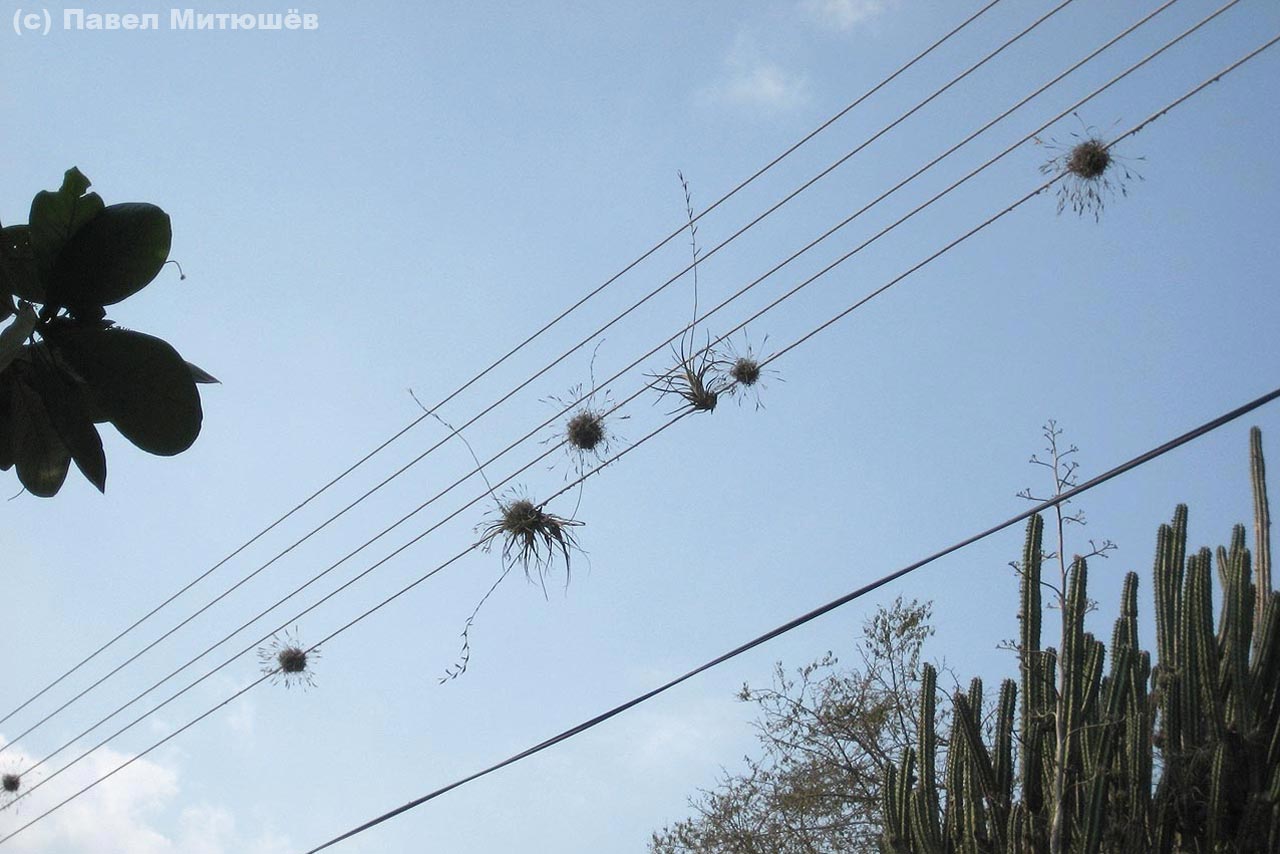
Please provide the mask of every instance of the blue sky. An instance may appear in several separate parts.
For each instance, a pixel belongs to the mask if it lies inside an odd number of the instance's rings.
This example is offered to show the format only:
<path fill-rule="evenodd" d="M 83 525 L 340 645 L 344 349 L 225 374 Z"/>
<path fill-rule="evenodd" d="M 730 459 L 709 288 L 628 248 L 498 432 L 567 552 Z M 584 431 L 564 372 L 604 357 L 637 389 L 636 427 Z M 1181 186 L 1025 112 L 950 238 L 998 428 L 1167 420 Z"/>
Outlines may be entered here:
<path fill-rule="evenodd" d="M 120 324 L 162 336 L 223 382 L 202 388 L 205 430 L 191 451 L 171 459 L 151 458 L 111 432 L 105 497 L 74 473 L 55 500 L 19 496 L 0 511 L 5 649 L 0 665 L 4 712 L 236 547 L 420 413 L 406 389 L 433 403 L 683 222 L 682 170 L 699 211 L 979 7 L 974 1 L 772 0 L 758 3 L 311 4 L 320 26 L 311 32 L 170 31 L 167 5 L 88 6 L 87 11 L 160 13 L 159 32 L 96 32 L 54 31 L 14 34 L 15 3 L 0 9 L 0 101 L 9 143 L 0 167 L 0 223 L 25 222 L 31 197 L 76 164 L 108 202 L 150 200 L 170 212 L 185 282 L 172 269 L 110 314 Z M 508 579 L 478 618 L 469 673 L 439 687 L 467 614 L 502 570 L 498 554 L 474 553 L 325 646 L 309 693 L 262 685 L 7 845 L 13 852 L 281 852 L 305 849 L 389 808 L 537 742 L 816 605 L 1024 508 L 1016 491 L 1046 484 L 1026 458 L 1041 449 L 1040 425 L 1056 417 L 1088 477 L 1273 387 L 1278 356 L 1274 276 L 1280 55 L 1270 50 L 1116 148 L 1138 179 L 1095 220 L 1057 213 L 1052 196 L 1036 198 L 779 361 L 760 411 L 731 404 L 682 421 L 585 484 L 578 509 L 584 550 L 567 591 Z M 643 852 L 649 831 L 685 815 L 684 800 L 751 749 L 750 710 L 732 699 L 742 681 L 766 682 L 775 659 L 799 666 L 829 650 L 851 654 L 862 619 L 896 595 L 934 599 L 939 634 L 931 649 L 963 673 L 998 677 L 1014 664 L 995 644 L 1015 633 L 1017 531 L 1007 532 L 769 645 L 569 744 L 446 796 L 336 850 Z M 716 303 L 1160 4 L 1079 0 L 699 268 L 700 304 Z M 1273 406 L 1087 496 L 1088 535 L 1120 545 L 1091 575 L 1103 630 L 1126 569 L 1147 578 L 1156 525 L 1187 501 L 1194 544 L 1218 545 L 1249 512 L 1247 426 L 1260 424 L 1275 460 L 1280 414 Z M 452 441 L 0 758 L 25 767 L 472 468 L 468 450 Z M 747 329 L 756 347 L 779 348 L 1038 185 L 1048 146 L 1027 144 Z M 711 321 L 717 335 L 1044 122 L 1221 4 L 1183 0 Z M 699 224 L 703 253 L 1056 4 L 1007 0 Z M 1280 9 L 1247 0 L 1044 135 L 1046 144 L 1093 126 L 1103 137 L 1125 130 L 1277 32 Z M 427 420 L 63 686 L 0 728 L 7 739 L 446 435 Z M 690 248 L 680 237 L 443 409 L 461 423 L 685 266 Z M 164 736 L 257 676 L 257 658 L 246 656 L 0 817 L 3 831 Z M 297 624 L 303 640 L 319 638 L 472 542 L 487 505 L 478 504 Z M 592 348 L 583 349 L 466 431 L 483 459 L 557 412 L 545 399 L 589 380 Z M 609 376 L 686 323 L 694 294 L 685 279 L 610 330 L 595 355 L 595 376 Z M 201 673 L 484 490 L 473 478 L 191 673 Z M 619 448 L 659 425 L 670 406 L 646 396 L 624 410 Z M 559 455 L 517 479 L 535 499 L 562 488 L 568 467 Z M 609 386 L 619 400 L 668 364 L 656 356 Z M 495 481 L 546 448 L 530 441 L 487 470 Z M 278 11 L 208 3 L 199 11 Z M 549 508 L 572 514 L 576 491 Z"/>

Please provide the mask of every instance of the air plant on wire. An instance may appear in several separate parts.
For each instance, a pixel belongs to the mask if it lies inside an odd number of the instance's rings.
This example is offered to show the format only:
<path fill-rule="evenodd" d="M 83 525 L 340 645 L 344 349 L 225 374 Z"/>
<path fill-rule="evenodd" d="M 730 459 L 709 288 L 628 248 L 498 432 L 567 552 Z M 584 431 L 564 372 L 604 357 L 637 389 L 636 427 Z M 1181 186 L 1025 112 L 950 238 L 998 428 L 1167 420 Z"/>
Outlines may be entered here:
<path fill-rule="evenodd" d="M 721 393 L 727 389 L 727 383 L 716 370 L 719 360 L 707 334 L 707 343 L 701 347 L 697 346 L 696 329 L 698 317 L 698 268 L 702 253 L 697 243 L 697 227 L 688 182 L 682 172 L 677 172 L 684 194 L 693 262 L 691 266 L 693 277 L 693 311 L 691 323 L 680 336 L 678 346 L 672 346 L 675 365 L 663 373 L 646 375 L 651 381 L 648 386 L 658 391 L 661 398 L 674 397 L 678 403 L 677 408 L 666 414 L 714 411 Z"/>
<path fill-rule="evenodd" d="M 528 497 L 523 489 L 515 488 L 501 496 L 497 495 L 469 441 L 436 411 L 426 409 L 410 389 L 410 394 L 419 406 L 464 443 L 495 505 L 476 529 L 479 537 L 475 544 L 481 551 L 490 552 L 496 543 L 501 543 L 502 572 L 477 604 L 464 623 L 460 655 L 439 680 L 442 684 L 460 676 L 466 671 L 470 658 L 470 631 L 480 610 L 516 566 L 521 567 L 528 581 L 537 583 L 547 598 L 546 577 L 556 563 L 563 561 L 566 588 L 569 582 L 572 551 L 581 551 L 572 529 L 584 523 L 551 513 Z"/>
<path fill-rule="evenodd" d="M 316 648 L 307 649 L 300 641 L 296 628 L 275 634 L 268 642 L 258 649 L 258 655 L 263 673 L 270 676 L 272 684 L 283 683 L 287 689 L 297 684 L 305 689 L 315 686 L 313 665 L 320 656 L 320 650 Z"/>
<path fill-rule="evenodd" d="M 568 389 L 566 396 L 549 395 L 545 400 L 567 416 L 564 421 L 556 424 L 554 431 L 541 444 L 562 443 L 571 464 L 571 471 L 581 478 L 590 466 L 605 463 L 612 448 L 624 440 L 612 429 L 615 422 L 627 420 L 630 416 L 614 414 L 616 407 L 609 391 L 597 388 L 594 369 L 596 356 L 602 340 L 593 353 L 589 370 L 589 387 L 580 383 Z"/>
<path fill-rule="evenodd" d="M 1070 133 L 1071 141 L 1066 142 L 1055 139 L 1035 141 L 1051 152 L 1052 157 L 1041 165 L 1040 170 L 1043 174 L 1052 175 L 1066 173 L 1057 191 L 1059 215 L 1068 207 L 1078 215 L 1093 214 L 1095 221 L 1099 220 L 1103 209 L 1116 195 L 1127 196 L 1129 183 L 1143 178 L 1132 166 L 1129 159 L 1117 155 L 1094 127 L 1084 126 L 1078 115 L 1074 114 L 1081 124 L 1081 131 Z"/>
<path fill-rule="evenodd" d="M 718 367 L 722 375 L 725 392 L 741 405 L 745 400 L 752 400 L 757 411 L 763 408 L 760 392 L 767 389 L 766 380 L 783 381 L 776 370 L 766 367 L 770 357 L 762 357 L 755 349 L 748 336 L 743 332 L 743 343 L 739 348 L 730 337 L 722 341 L 723 348 Z M 768 344 L 767 334 L 761 342 L 762 349 Z"/>

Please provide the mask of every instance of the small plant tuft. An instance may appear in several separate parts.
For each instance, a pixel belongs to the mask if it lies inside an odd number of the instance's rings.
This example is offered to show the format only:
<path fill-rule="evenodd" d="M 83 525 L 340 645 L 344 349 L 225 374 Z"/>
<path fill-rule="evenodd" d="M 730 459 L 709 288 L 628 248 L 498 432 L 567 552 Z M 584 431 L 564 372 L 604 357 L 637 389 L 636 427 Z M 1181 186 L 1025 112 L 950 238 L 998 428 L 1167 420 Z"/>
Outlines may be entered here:
<path fill-rule="evenodd" d="M 298 639 L 295 628 L 272 637 L 270 642 L 259 648 L 258 655 L 262 668 L 262 672 L 272 676 L 272 684 L 282 683 L 288 688 L 295 684 L 310 688 L 315 686 L 313 664 L 320 656 L 319 648 L 307 649 Z"/>
<path fill-rule="evenodd" d="M 747 387 L 755 386 L 761 375 L 761 366 L 755 359 L 745 356 L 740 356 L 733 363 L 729 371 L 730 376 L 735 384 Z"/>
<path fill-rule="evenodd" d="M 571 463 L 572 471 L 578 475 L 584 474 L 591 460 L 598 464 L 605 462 L 612 447 L 622 440 L 612 429 L 613 422 L 627 420 L 628 416 L 615 414 L 616 407 L 608 390 L 598 390 L 595 383 L 593 355 L 590 392 L 584 392 L 585 385 L 578 384 L 569 389 L 565 396 L 549 395 L 543 402 L 553 405 L 561 412 L 569 412 L 567 420 L 557 425 L 555 431 L 542 440 L 543 444 L 562 444 Z"/>
<path fill-rule="evenodd" d="M 744 332 L 744 343 L 741 350 L 729 337 L 724 342 L 724 354 L 721 360 L 721 369 L 725 376 L 725 390 L 740 404 L 747 398 L 753 399 L 756 410 L 763 408 L 759 393 L 766 388 L 765 378 L 780 379 L 775 371 L 765 367 L 771 357 L 761 358 Z M 767 334 L 762 342 L 762 346 L 768 343 Z"/>
<path fill-rule="evenodd" d="M 300 673 L 307 669 L 307 653 L 298 647 L 290 646 L 280 651 L 277 656 L 277 661 L 282 672 L 286 674 Z"/>
<path fill-rule="evenodd" d="M 4 773 L 0 778 L 0 785 L 6 794 L 14 794 L 18 792 L 21 786 L 21 776 L 16 773 Z"/>
<path fill-rule="evenodd" d="M 584 523 L 547 512 L 525 496 L 510 495 L 499 500 L 497 510 L 480 530 L 480 546 L 488 552 L 495 541 L 502 540 L 502 559 L 509 565 L 520 565 L 531 582 L 534 569 L 545 593 L 545 575 L 558 554 L 563 558 L 566 572 L 565 585 L 569 582 L 570 552 L 581 549 L 571 529 Z"/>
<path fill-rule="evenodd" d="M 673 349 L 677 364 L 666 373 L 646 375 L 653 381 L 648 386 L 657 390 L 662 397 L 674 396 L 683 401 L 670 415 L 685 411 L 712 412 L 716 407 L 720 394 L 727 390 L 727 384 L 717 371 L 720 359 L 712 348 L 708 339 L 708 344 L 701 349 L 689 351 L 682 340 L 679 350 Z"/>
<path fill-rule="evenodd" d="M 1067 170 L 1079 178 L 1085 180 L 1096 180 L 1103 175 L 1112 162 L 1112 158 L 1106 145 L 1101 139 L 1091 138 L 1078 143 L 1071 149 L 1066 165 Z"/>
<path fill-rule="evenodd" d="M 1091 127 L 1085 127 L 1081 121 L 1081 132 L 1071 134 L 1072 141 L 1067 144 L 1051 138 L 1048 142 L 1037 139 L 1037 143 L 1045 146 L 1054 155 L 1040 166 L 1041 173 L 1051 175 L 1066 172 L 1058 191 L 1058 214 L 1062 213 L 1068 206 L 1078 215 L 1092 214 L 1097 222 L 1106 204 L 1118 193 L 1127 197 L 1127 184 L 1134 180 L 1141 180 L 1142 176 L 1111 150 L 1111 146 Z"/>
<path fill-rule="evenodd" d="M 695 340 L 698 317 L 699 284 L 698 271 L 701 255 L 697 240 L 697 228 L 688 181 L 682 172 L 677 172 L 684 194 L 692 261 L 693 308 L 691 321 L 680 334 L 679 347 L 671 348 L 676 360 L 675 366 L 664 373 L 647 375 L 652 381 L 648 386 L 658 390 L 661 396 L 674 395 L 685 402 L 667 415 L 691 411 L 702 412 L 714 412 L 720 393 L 725 390 L 724 382 L 716 371 L 720 360 L 711 345 L 709 333 L 706 347 L 695 348 Z"/>
<path fill-rule="evenodd" d="M 533 570 L 537 571 L 537 581 L 546 597 L 546 572 L 559 554 L 563 558 L 566 572 L 565 587 L 569 582 L 570 552 L 581 549 L 571 529 L 584 523 L 550 514 L 520 492 L 512 492 L 497 500 L 497 508 L 490 514 L 489 521 L 476 528 L 481 537 L 477 545 L 488 552 L 496 541 L 502 540 L 503 570 L 477 604 L 465 622 L 461 634 L 461 649 L 458 658 L 438 680 L 443 684 L 459 677 L 467 670 L 471 655 L 471 632 L 480 611 L 517 564 L 522 567 L 528 581 L 533 582 Z"/>
<path fill-rule="evenodd" d="M 571 446 L 581 451 L 592 452 L 605 440 L 606 433 L 602 414 L 589 409 L 583 409 L 574 414 L 566 424 L 566 438 Z"/>

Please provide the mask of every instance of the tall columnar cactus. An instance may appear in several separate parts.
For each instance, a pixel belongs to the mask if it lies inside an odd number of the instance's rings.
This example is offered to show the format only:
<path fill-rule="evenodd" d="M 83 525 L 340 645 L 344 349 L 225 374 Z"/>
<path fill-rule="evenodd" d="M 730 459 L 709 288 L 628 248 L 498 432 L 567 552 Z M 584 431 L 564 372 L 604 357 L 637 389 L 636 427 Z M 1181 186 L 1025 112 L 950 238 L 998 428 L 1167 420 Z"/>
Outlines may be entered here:
<path fill-rule="evenodd" d="M 928 667 L 922 686 L 920 739 L 887 774 L 883 851 L 895 854 L 1040 854 L 1150 852 L 1280 852 L 1280 594 L 1271 587 L 1268 512 L 1260 433 L 1250 435 L 1256 554 L 1247 549 L 1245 527 L 1236 525 L 1228 546 L 1187 555 L 1187 507 L 1179 505 L 1170 524 L 1159 526 L 1154 566 L 1155 662 L 1138 641 L 1138 577 L 1127 574 L 1109 649 L 1086 630 L 1088 566 L 1081 558 L 1072 564 L 1063 598 L 1061 653 L 1041 645 L 1042 520 L 1037 516 L 1028 522 L 1022 563 L 1018 682 L 1004 680 L 989 731 L 983 732 L 982 682 L 953 696 L 953 721 L 944 761 L 940 761 L 936 721 L 936 673 Z M 1215 616 L 1213 596 L 1215 574 L 1221 590 L 1221 605 Z"/>

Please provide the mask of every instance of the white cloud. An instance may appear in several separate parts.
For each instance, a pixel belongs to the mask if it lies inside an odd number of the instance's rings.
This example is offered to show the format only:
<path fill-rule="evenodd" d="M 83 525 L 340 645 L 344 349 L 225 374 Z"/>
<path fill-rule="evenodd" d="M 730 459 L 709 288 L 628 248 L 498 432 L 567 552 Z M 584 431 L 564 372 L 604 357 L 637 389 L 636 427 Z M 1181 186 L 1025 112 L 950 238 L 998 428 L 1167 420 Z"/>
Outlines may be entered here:
<path fill-rule="evenodd" d="M 720 79 L 703 90 L 702 95 L 710 100 L 767 112 L 778 112 L 804 104 L 808 99 L 808 86 L 804 77 L 787 70 L 777 63 L 763 56 L 749 37 L 740 35 L 724 60 L 725 70 Z"/>
<path fill-rule="evenodd" d="M 180 810 L 174 832 L 161 829 L 180 791 L 177 771 L 144 757 L 17 835 L 5 845 L 16 854 L 195 854 L 280 854 L 290 849 L 287 839 L 269 832 L 256 839 L 246 840 L 237 831 L 233 814 L 220 807 L 200 803 Z M 127 760 L 131 756 L 104 747 L 0 813 L 0 837 L 14 831 Z M 5 753 L 5 770 L 28 767 L 35 760 L 16 748 Z M 40 783 L 43 778 L 39 768 L 22 781 L 25 787 Z"/>
<path fill-rule="evenodd" d="M 823 25 L 842 31 L 851 30 L 859 24 L 884 12 L 894 0 L 806 0 L 803 4 L 805 10 Z"/>

